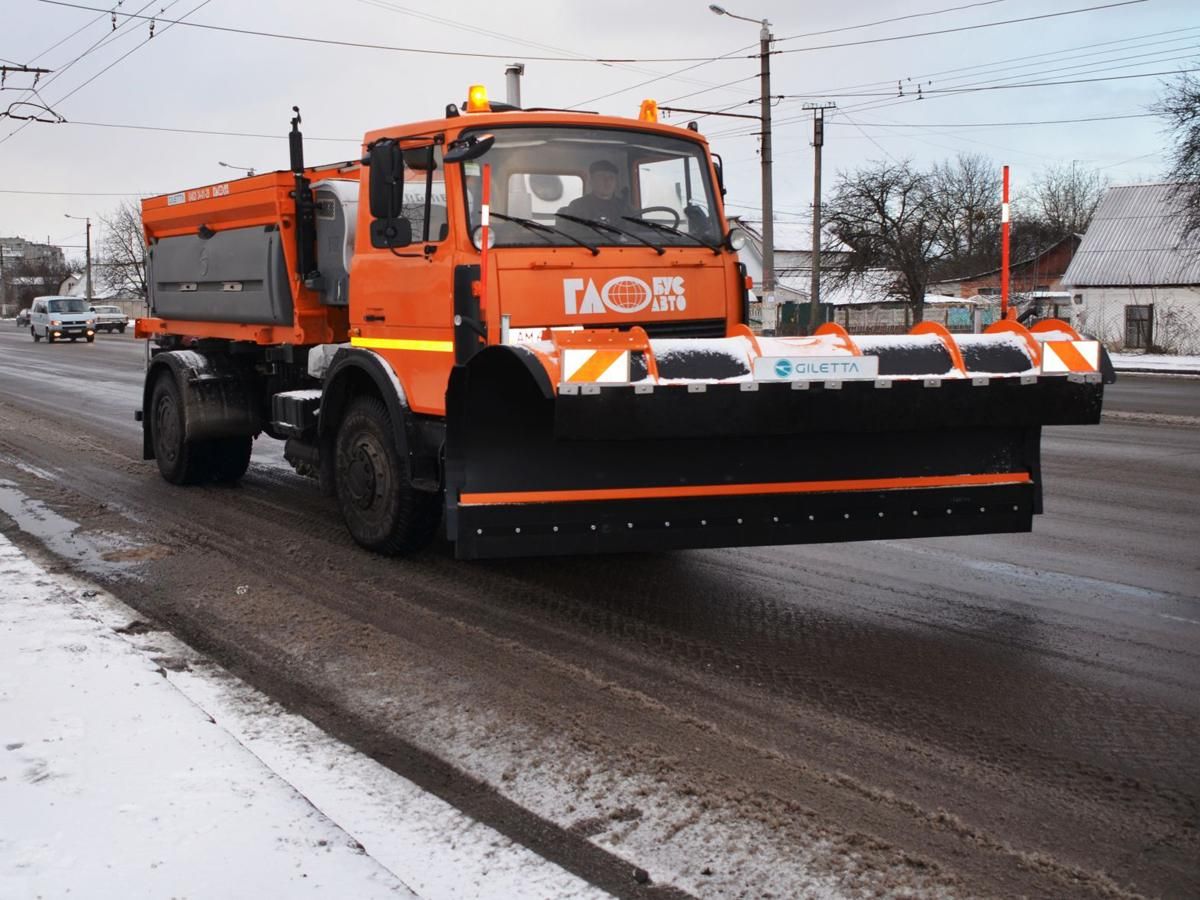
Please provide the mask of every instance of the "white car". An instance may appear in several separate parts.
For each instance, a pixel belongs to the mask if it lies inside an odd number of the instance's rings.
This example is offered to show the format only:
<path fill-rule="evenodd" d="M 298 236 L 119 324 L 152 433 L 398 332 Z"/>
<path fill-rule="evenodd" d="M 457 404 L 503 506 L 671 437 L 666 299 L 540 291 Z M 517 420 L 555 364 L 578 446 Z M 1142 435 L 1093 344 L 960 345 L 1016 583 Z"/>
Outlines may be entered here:
<path fill-rule="evenodd" d="M 91 311 L 96 314 L 95 328 L 97 332 L 102 331 L 112 332 L 117 331 L 124 333 L 128 324 L 128 318 L 119 306 L 112 305 L 91 306 Z"/>
<path fill-rule="evenodd" d="M 44 336 L 48 343 L 67 338 L 73 342 L 81 337 L 90 342 L 95 341 L 95 313 L 91 312 L 85 299 L 79 298 L 56 296 L 36 297 L 30 311 L 30 329 L 33 340 L 38 343 Z"/>

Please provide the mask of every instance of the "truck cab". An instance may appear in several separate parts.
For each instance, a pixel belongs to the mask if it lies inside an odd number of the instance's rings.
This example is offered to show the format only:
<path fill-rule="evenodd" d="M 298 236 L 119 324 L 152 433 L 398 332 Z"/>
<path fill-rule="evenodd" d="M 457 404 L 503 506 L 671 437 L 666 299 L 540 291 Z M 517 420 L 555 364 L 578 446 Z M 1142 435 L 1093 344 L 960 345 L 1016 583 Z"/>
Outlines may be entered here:
<path fill-rule="evenodd" d="M 724 228 L 716 176 L 704 140 L 696 133 L 650 122 L 566 113 L 484 112 L 367 135 L 363 195 L 373 201 L 358 203 L 355 251 L 349 277 L 351 344 L 379 351 L 389 360 L 417 412 L 443 415 L 446 382 L 455 361 L 455 316 L 464 319 L 461 305 L 478 306 L 480 344 L 538 343 L 549 330 L 642 328 L 650 337 L 724 337 L 744 319 L 745 277 Z M 464 147 L 470 155 L 453 165 L 453 155 Z M 602 180 L 608 196 L 596 195 Z"/>

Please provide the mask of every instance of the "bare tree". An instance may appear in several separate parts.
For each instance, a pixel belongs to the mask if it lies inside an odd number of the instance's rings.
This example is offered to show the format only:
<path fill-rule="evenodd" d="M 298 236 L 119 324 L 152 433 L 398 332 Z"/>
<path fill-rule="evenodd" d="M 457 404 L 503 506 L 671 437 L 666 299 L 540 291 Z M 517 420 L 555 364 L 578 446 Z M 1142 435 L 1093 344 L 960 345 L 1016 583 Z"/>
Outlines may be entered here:
<path fill-rule="evenodd" d="M 953 278 L 971 275 L 993 268 L 999 264 L 1001 217 L 1000 201 L 1002 184 L 1000 168 L 984 154 L 959 154 L 955 160 L 936 164 L 930 174 L 933 192 L 933 208 L 937 218 L 938 238 L 945 252 L 945 258 L 937 273 L 939 278 Z"/>
<path fill-rule="evenodd" d="M 99 279 L 106 288 L 127 295 L 135 295 L 144 299 L 147 295 L 144 237 L 139 205 L 124 200 L 110 215 L 101 217 L 104 231 L 99 248 Z"/>
<path fill-rule="evenodd" d="M 1025 215 L 1042 223 L 1055 240 L 1076 233 L 1083 233 L 1087 228 L 1110 181 L 1097 170 L 1080 167 L 1075 160 L 1068 165 L 1064 164 L 1047 167 L 1038 176 L 1029 195 L 1021 200 L 1030 206 Z"/>
<path fill-rule="evenodd" d="M 1166 119 L 1174 140 L 1169 177 L 1178 184 L 1174 195 L 1181 204 L 1184 216 L 1184 238 L 1200 234 L 1200 80 L 1185 72 L 1168 90 L 1165 96 L 1152 108 Z M 1196 246 L 1200 251 L 1200 241 Z"/>
<path fill-rule="evenodd" d="M 878 290 L 878 270 L 890 270 L 898 275 L 885 289 L 892 296 L 905 301 L 910 306 L 913 323 L 922 321 L 925 292 L 932 270 L 948 254 L 940 232 L 936 190 L 931 175 L 914 170 L 909 161 L 898 163 L 874 163 L 872 167 L 851 173 L 839 173 L 839 182 L 826 212 L 827 232 L 849 249 L 849 254 L 829 272 L 833 278 L 863 285 L 874 283 Z"/>

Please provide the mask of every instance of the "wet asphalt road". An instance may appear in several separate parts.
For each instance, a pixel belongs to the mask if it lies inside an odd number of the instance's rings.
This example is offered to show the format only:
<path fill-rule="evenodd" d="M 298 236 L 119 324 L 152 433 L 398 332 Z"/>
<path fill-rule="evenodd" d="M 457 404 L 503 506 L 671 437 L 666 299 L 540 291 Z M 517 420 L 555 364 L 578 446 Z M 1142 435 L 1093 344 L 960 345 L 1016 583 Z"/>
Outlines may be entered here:
<path fill-rule="evenodd" d="M 1106 408 L 1120 414 L 1097 428 L 1049 429 L 1044 438 L 1045 512 L 1030 535 L 478 564 L 454 563 L 443 544 L 411 561 L 377 560 L 347 542 L 330 501 L 281 467 L 278 448 L 259 440 L 250 474 L 239 489 L 173 490 L 140 457 L 140 431 L 130 415 L 140 393 L 141 345 L 127 336 L 100 336 L 94 345 L 38 345 L 0 323 L 0 479 L 79 524 L 85 536 L 121 535 L 136 549 L 92 555 L 46 537 L 61 566 L 80 570 L 331 730 L 618 895 L 669 894 L 662 882 L 696 895 L 796 895 L 826 884 L 843 893 L 896 892 L 1029 896 L 1198 895 L 1200 885 L 1200 379 L 1125 377 L 1106 394 Z M 31 525 L 18 510 L 0 529 L 37 551 Z M 650 886 L 626 879 L 622 862 L 634 862 L 653 875 Z"/>

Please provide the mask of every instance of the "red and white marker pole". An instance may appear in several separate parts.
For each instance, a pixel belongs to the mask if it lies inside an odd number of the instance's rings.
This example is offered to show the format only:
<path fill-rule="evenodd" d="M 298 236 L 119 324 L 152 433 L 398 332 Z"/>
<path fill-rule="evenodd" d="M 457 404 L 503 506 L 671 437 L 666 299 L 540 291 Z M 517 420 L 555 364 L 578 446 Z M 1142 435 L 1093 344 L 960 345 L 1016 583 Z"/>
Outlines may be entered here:
<path fill-rule="evenodd" d="M 487 310 L 487 296 L 490 218 L 490 199 L 491 181 L 490 164 L 485 163 L 482 167 L 482 183 L 481 216 L 480 220 L 481 228 L 480 238 L 481 242 L 480 255 L 480 304 L 482 312 Z"/>
<path fill-rule="evenodd" d="M 1010 258 L 1010 207 L 1009 184 L 1009 165 L 1004 165 L 1003 171 L 1002 217 L 1001 276 L 1001 318 L 1007 318 L 1009 311 L 1009 302 L 1010 280 L 1009 276 Z"/>

